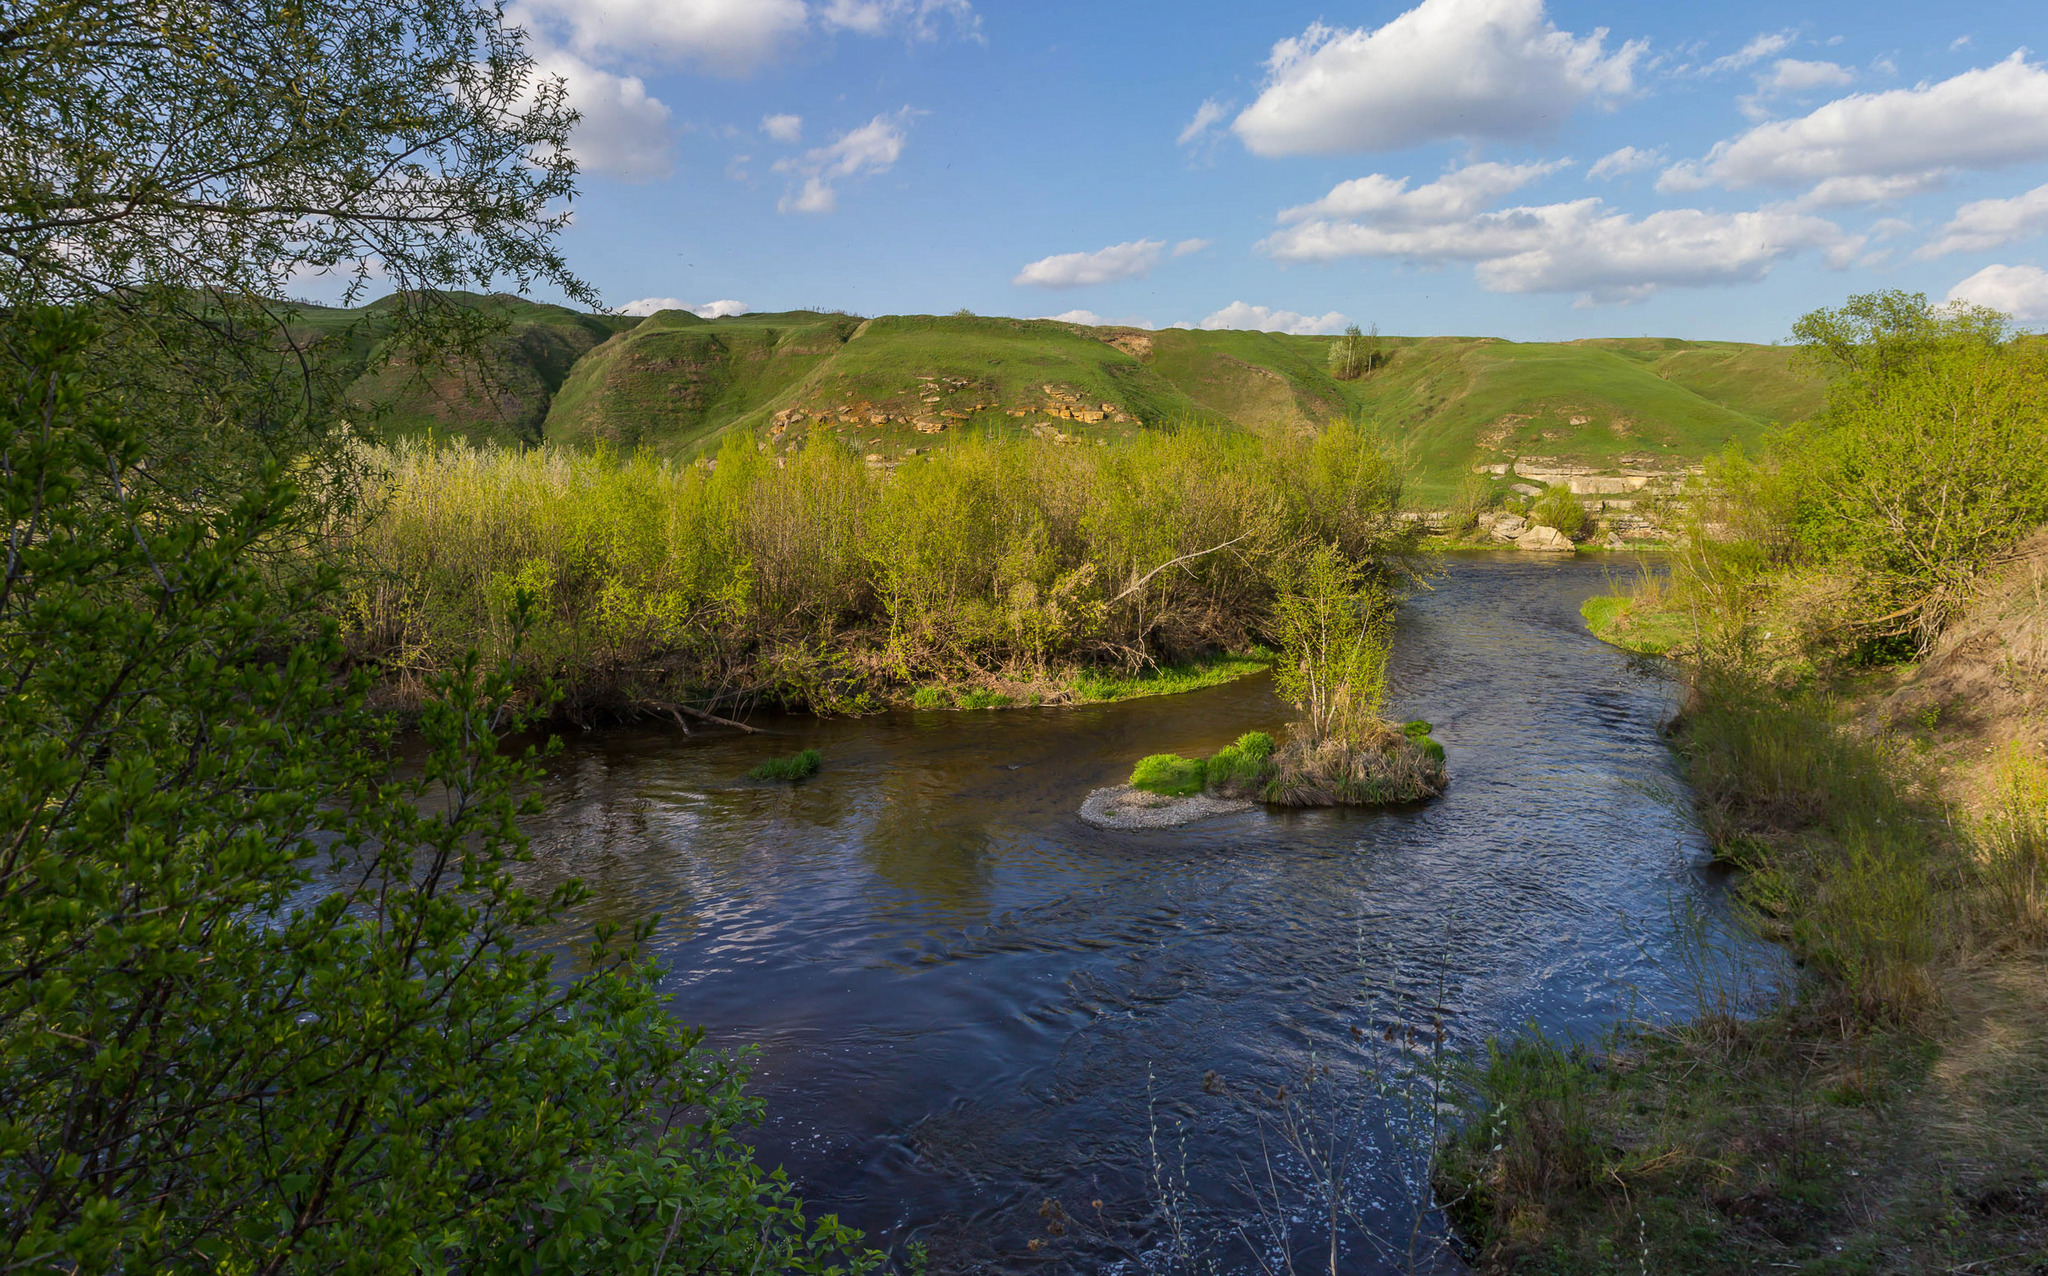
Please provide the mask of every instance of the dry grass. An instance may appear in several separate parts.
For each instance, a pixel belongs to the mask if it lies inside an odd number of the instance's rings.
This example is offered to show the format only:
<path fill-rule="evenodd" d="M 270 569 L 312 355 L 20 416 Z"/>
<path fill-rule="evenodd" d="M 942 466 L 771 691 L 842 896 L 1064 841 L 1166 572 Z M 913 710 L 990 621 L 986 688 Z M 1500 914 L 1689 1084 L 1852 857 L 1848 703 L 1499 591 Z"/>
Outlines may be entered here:
<path fill-rule="evenodd" d="M 1333 736 L 1317 741 L 1305 731 L 1298 731 L 1272 757 L 1274 776 L 1265 786 L 1264 800 L 1275 805 L 1305 807 L 1348 805 L 1384 805 L 1424 800 L 1442 795 L 1448 781 L 1443 762 L 1418 742 L 1389 724 L 1381 723 L 1358 741 Z"/>

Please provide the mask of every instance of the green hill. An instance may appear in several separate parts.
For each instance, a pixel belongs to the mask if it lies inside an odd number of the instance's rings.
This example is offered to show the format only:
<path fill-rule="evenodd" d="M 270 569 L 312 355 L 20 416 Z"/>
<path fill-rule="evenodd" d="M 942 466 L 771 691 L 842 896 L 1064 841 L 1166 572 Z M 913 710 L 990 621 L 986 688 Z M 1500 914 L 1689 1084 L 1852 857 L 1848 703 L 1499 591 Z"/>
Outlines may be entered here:
<path fill-rule="evenodd" d="M 385 438 L 428 433 L 509 444 L 536 444 L 557 391 L 582 356 L 616 333 L 640 324 L 639 318 L 588 314 L 512 296 L 448 293 L 438 298 L 459 308 L 474 309 L 502 326 L 489 338 L 483 358 L 421 368 L 402 357 L 385 358 L 390 297 L 355 310 L 303 305 L 294 313 L 294 326 L 306 334 L 344 337 L 349 412 Z"/>
<path fill-rule="evenodd" d="M 1421 502 L 1446 500 L 1472 466 L 1524 460 L 1526 466 L 1674 469 L 1817 409 L 1822 387 L 1793 367 L 1788 348 L 1651 338 L 1529 343 L 1469 337 L 1384 338 L 1380 365 L 1364 377 L 1339 381 L 1328 370 L 1331 339 L 1243 331 L 1143 330 L 963 315 L 856 317 L 810 310 L 706 319 L 671 310 L 640 322 L 502 298 L 468 298 L 464 303 L 496 307 L 510 325 L 494 345 L 496 396 L 478 394 L 474 369 L 439 369 L 423 380 L 402 366 L 362 377 L 357 397 L 389 403 L 379 427 L 390 434 L 432 429 L 482 439 L 598 444 L 688 458 L 714 450 L 731 431 L 752 431 L 786 449 L 821 431 L 884 461 L 970 433 L 1035 433 L 1081 443 L 1197 421 L 1252 430 L 1311 428 L 1343 414 L 1382 425 L 1407 448 Z"/>

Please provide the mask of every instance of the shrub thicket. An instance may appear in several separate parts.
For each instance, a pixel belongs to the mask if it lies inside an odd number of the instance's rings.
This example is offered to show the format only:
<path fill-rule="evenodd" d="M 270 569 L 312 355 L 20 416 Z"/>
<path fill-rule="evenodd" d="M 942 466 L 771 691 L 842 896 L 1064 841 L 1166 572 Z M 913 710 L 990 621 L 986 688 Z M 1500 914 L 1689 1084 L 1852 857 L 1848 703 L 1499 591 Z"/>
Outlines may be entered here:
<path fill-rule="evenodd" d="M 0 326 L 0 492 L 10 546 L 0 590 L 0 937 L 0 1270 L 108 1272 L 712 1272 L 826 1270 L 851 1237 L 832 1222 L 809 1228 L 783 1180 L 760 1171 L 736 1133 L 758 1115 L 736 1068 L 672 1021 L 630 934 L 603 925 L 569 977 L 554 969 L 535 938 L 583 897 L 575 883 L 535 899 L 512 883 L 533 766 L 498 749 L 521 719 L 505 710 L 506 679 L 459 661 L 427 690 L 416 763 L 396 771 L 386 723 L 363 710 L 364 678 L 336 679 L 342 648 L 331 621 L 307 636 L 295 627 L 329 602 L 327 572 L 270 580 L 274 553 L 290 536 L 298 496 L 278 466 L 256 487 L 194 510 L 147 481 L 142 430 L 87 390 L 90 328 L 59 312 L 18 311 Z"/>
<path fill-rule="evenodd" d="M 707 465 L 678 465 L 637 457 L 404 445 L 380 457 L 390 479 L 382 498 L 350 535 L 358 569 L 345 620 L 355 651 L 412 680 L 447 666 L 473 645 L 502 657 L 516 599 L 530 603 L 526 675 L 561 679 L 573 707 L 709 694 L 730 701 L 763 694 L 825 710 L 864 703 L 880 689 L 970 681 L 983 674 L 1042 681 L 1069 665 L 1142 666 L 1250 644 L 1273 604 L 1275 567 L 1322 545 L 1375 573 L 1414 543 L 1397 516 L 1400 479 L 1375 437 L 1340 422 L 1311 439 L 1205 431 L 1149 432 L 1117 448 L 1074 449 L 1039 440 L 966 439 L 885 475 L 824 438 L 783 459 L 737 436 Z"/>

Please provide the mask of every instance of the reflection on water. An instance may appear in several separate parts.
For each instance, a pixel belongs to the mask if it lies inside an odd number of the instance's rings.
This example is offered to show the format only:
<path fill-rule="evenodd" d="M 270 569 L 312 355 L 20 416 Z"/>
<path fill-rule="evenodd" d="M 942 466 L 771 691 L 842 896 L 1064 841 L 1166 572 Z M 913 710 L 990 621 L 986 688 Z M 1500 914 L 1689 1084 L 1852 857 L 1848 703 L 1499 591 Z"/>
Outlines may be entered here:
<path fill-rule="evenodd" d="M 1412 1144 L 1361 1065 L 1385 1058 L 1385 1032 L 1442 1019 L 1453 1048 L 1535 1021 L 1553 1031 L 1590 1033 L 1624 1013 L 1678 1009 L 1669 918 L 1673 900 L 1714 899 L 1697 837 L 1659 796 L 1677 787 L 1656 730 L 1673 693 L 1659 671 L 1587 637 L 1576 607 L 1604 585 L 1604 563 L 1461 557 L 1405 610 L 1393 676 L 1393 712 L 1434 722 L 1454 779 L 1444 800 L 1399 812 L 1248 812 L 1173 831 L 1121 835 L 1087 828 L 1073 814 L 1088 789 L 1120 780 L 1145 752 L 1209 753 L 1248 729 L 1278 729 L 1287 715 L 1263 678 L 1187 695 L 1080 709 L 896 714 L 853 721 L 777 720 L 772 737 L 620 729 L 576 738 L 550 768 L 547 818 L 534 826 L 537 876 L 581 875 L 594 889 L 584 920 L 662 914 L 655 942 L 678 1012 L 723 1045 L 759 1047 L 756 1085 L 771 1114 L 757 1141 L 764 1160 L 785 1165 L 809 1198 L 887 1243 L 927 1239 L 937 1270 L 1099 1270 L 1144 1253 L 1156 1266 L 1172 1230 L 1155 1206 L 1185 1155 L 1185 1232 L 1227 1271 L 1256 1267 L 1237 1227 L 1257 1214 L 1237 1178 L 1272 1122 L 1247 1101 L 1331 1064 L 1318 1098 L 1361 1130 L 1343 1190 L 1361 1225 L 1405 1236 Z M 797 787 L 746 781 L 751 764 L 804 747 L 822 750 L 824 771 Z M 1402 1271 L 1400 1262 L 1351 1237 L 1345 1271 Z M 1169 1172 L 1154 1183 L 1154 1128 Z"/>

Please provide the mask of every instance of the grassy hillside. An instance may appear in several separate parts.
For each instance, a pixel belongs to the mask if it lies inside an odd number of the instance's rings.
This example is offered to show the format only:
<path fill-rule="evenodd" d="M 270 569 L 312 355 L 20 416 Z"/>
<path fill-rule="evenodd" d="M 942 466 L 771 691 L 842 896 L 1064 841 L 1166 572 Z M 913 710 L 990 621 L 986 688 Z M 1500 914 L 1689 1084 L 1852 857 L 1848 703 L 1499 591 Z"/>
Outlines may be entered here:
<path fill-rule="evenodd" d="M 387 436 L 433 430 L 504 441 L 598 444 L 677 457 L 703 456 L 733 430 L 755 431 L 785 450 L 820 430 L 884 461 L 972 432 L 1033 433 L 1081 443 L 1197 421 L 1257 430 L 1310 428 L 1341 415 L 1384 426 L 1405 444 L 1413 466 L 1417 501 L 1446 501 L 1473 465 L 1517 461 L 1673 469 L 1818 408 L 1821 386 L 1792 367 L 1789 349 L 1653 338 L 1527 344 L 1472 337 L 1386 338 L 1381 365 L 1362 379 L 1338 380 L 1328 371 L 1329 338 L 1237 331 L 1139 330 L 977 316 L 892 316 L 863 320 L 842 314 L 801 311 L 708 319 L 673 310 L 640 322 L 502 298 L 469 298 L 511 321 L 496 347 L 493 395 L 480 394 L 475 370 L 389 367 L 361 378 L 357 398 L 388 405 L 378 427 Z M 375 315 L 371 309 L 314 313 L 308 322 L 344 323 Z"/>
<path fill-rule="evenodd" d="M 509 444 L 536 444 L 555 395 L 580 358 L 615 333 L 640 324 L 639 318 L 590 314 L 510 296 L 451 293 L 442 298 L 454 305 L 479 310 L 505 326 L 491 338 L 486 357 L 421 368 L 385 349 L 391 298 L 354 309 L 305 306 L 296 311 L 295 326 L 305 334 L 346 337 L 344 358 L 350 362 L 347 396 L 353 418 L 388 439 L 428 433 Z"/>

